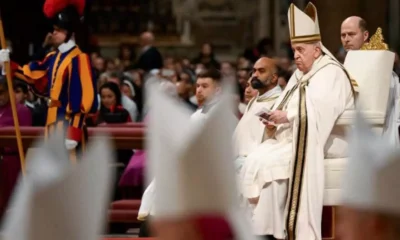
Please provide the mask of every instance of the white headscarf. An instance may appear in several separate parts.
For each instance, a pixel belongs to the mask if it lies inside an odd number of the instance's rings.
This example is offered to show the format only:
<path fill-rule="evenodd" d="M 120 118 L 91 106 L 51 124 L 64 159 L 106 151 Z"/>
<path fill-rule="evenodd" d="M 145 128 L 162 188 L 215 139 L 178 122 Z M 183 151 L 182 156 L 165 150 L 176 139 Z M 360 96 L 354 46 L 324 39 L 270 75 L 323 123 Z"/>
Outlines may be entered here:
<path fill-rule="evenodd" d="M 133 98 L 136 94 L 132 83 L 128 80 L 124 80 L 123 83 L 124 84 L 128 86 L 131 91 L 132 95 Z"/>

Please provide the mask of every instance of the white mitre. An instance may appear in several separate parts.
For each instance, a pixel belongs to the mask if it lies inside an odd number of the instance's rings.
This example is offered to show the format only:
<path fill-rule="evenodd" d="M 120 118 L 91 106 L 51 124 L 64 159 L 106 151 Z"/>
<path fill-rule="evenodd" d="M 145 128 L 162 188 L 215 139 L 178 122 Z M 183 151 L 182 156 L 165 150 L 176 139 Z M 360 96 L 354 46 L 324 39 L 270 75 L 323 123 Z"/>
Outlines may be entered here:
<path fill-rule="evenodd" d="M 52 240 L 56 239 L 65 240 L 91 240 L 100 239 L 103 232 L 106 221 L 113 178 L 112 170 L 109 165 L 114 158 L 112 148 L 105 137 L 98 137 L 85 152 L 85 156 L 79 164 L 71 165 L 64 145 L 65 137 L 53 135 L 47 143 L 38 144 L 31 158 L 27 160 L 27 176 L 21 176 L 15 191 L 9 210 L 6 215 L 2 233 L 2 240 Z"/>
<path fill-rule="evenodd" d="M 366 44 L 359 50 L 350 50 L 347 54 L 344 64 L 350 75 L 356 80 L 360 90 L 357 99 L 357 106 L 362 110 L 363 114 L 367 114 L 367 119 L 384 119 L 386 112 L 391 82 L 393 65 L 395 58 L 395 54 L 388 50 L 388 46 L 384 43 L 380 27 L 377 31 L 370 39 L 370 42 Z M 376 124 L 383 124 L 383 122 L 373 122 Z"/>
<path fill-rule="evenodd" d="M 302 11 L 298 8 L 292 3 L 289 8 L 288 14 L 288 18 L 290 37 L 292 44 L 299 43 L 306 43 L 321 42 L 321 51 L 328 55 L 333 59 L 337 61 L 333 54 L 325 47 L 323 45 L 321 41 L 321 35 L 319 25 L 318 14 L 317 9 L 314 4 L 310 2 L 307 5 L 304 11 Z"/>
<path fill-rule="evenodd" d="M 181 104 L 174 101 L 163 93 L 154 94 L 154 106 L 150 113 L 151 117 L 148 126 L 148 153 L 150 164 L 150 174 L 155 176 L 155 219 L 171 219 L 209 215 L 215 214 L 224 217 L 230 225 L 236 239 L 254 239 L 249 222 L 245 222 L 246 216 L 240 211 L 233 159 L 232 136 L 234 129 L 235 118 L 230 112 L 231 107 L 227 99 L 231 99 L 228 90 L 216 106 L 214 111 L 210 111 L 208 118 L 201 122 L 197 121 L 191 121 L 185 107 Z"/>
<path fill-rule="evenodd" d="M 400 215 L 400 189 L 398 183 L 400 168 L 400 150 L 390 146 L 390 141 L 374 134 L 370 129 L 371 128 L 361 114 L 357 111 L 355 125 L 350 137 L 350 157 L 343 184 L 343 188 L 342 205 L 360 210 L 386 214 Z"/>

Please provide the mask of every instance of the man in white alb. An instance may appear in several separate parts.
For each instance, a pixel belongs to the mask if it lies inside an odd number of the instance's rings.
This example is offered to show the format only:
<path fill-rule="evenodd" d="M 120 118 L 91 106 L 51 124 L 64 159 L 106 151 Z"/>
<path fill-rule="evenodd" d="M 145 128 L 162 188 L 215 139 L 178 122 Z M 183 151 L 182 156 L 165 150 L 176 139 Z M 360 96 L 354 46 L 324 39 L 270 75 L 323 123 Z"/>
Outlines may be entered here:
<path fill-rule="evenodd" d="M 259 152 L 255 151 L 248 155 L 242 167 L 240 174 L 240 185 L 241 195 L 251 203 L 253 208 L 253 223 L 255 234 L 260 235 L 271 235 L 278 239 L 290 239 L 306 240 L 321 239 L 321 222 L 323 202 L 324 178 L 324 146 L 338 117 L 346 110 L 354 108 L 354 90 L 346 71 L 322 44 L 319 27 L 317 11 L 314 5 L 309 3 L 303 12 L 292 4 L 288 13 L 291 43 L 297 68 L 284 91 L 277 100 L 269 117 L 269 121 L 274 123 L 276 127 L 274 135 L 263 143 L 265 147 Z"/>
<path fill-rule="evenodd" d="M 250 80 L 249 81 L 252 87 L 258 91 L 258 95 L 249 102 L 246 109 L 235 130 L 234 137 L 234 142 L 236 157 L 236 162 L 235 162 L 237 170 L 239 170 L 248 155 L 260 147 L 262 147 L 261 143 L 268 137 L 268 134 L 275 128 L 272 126 L 270 131 L 260 120 L 260 116 L 255 115 L 263 109 L 270 110 L 282 91 L 278 84 L 277 68 L 273 60 L 262 56 L 255 64 L 253 68 L 253 72 Z"/>

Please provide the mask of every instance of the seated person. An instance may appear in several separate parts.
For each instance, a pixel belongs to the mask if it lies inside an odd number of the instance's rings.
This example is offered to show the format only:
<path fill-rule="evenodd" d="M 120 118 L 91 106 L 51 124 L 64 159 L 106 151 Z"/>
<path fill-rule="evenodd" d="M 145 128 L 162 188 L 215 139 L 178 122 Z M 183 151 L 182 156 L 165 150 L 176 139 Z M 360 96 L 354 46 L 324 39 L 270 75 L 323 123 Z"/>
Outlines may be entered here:
<path fill-rule="evenodd" d="M 117 84 L 112 82 L 107 82 L 101 86 L 99 90 L 101 98 L 100 105 L 100 109 L 97 114 L 93 119 L 91 120 L 97 124 L 103 124 L 124 123 L 131 122 L 131 118 L 127 110 L 122 107 L 121 100 L 121 96 L 122 94 Z M 130 149 L 117 149 L 117 156 L 118 162 L 122 163 L 125 166 L 121 169 L 117 169 L 120 171 L 116 175 L 121 175 L 123 170 L 124 170 L 133 154 L 133 151 Z M 120 193 L 117 188 L 113 199 L 120 199 Z M 118 181 L 118 179 L 115 180 Z"/>
<path fill-rule="evenodd" d="M 105 123 L 109 124 L 116 123 L 123 123 L 132 122 L 129 112 L 122 106 L 121 99 L 121 92 L 117 84 L 112 82 L 107 82 L 100 87 L 100 97 L 101 101 L 100 109 L 97 115 L 96 123 L 99 124 Z"/>
<path fill-rule="evenodd" d="M 32 102 L 28 100 L 29 95 L 28 86 L 27 84 L 21 81 L 15 81 L 14 89 L 16 97 L 17 102 L 26 106 L 31 111 L 32 119 L 32 126 L 45 126 L 46 122 L 47 112 L 48 107 L 47 106 L 43 101 Z"/>
<path fill-rule="evenodd" d="M 246 157 L 238 175 L 241 195 L 249 205 L 252 214 L 253 230 L 256 235 L 271 235 L 278 239 L 321 239 L 321 228 L 323 201 L 324 179 L 324 147 L 336 121 L 346 110 L 354 108 L 354 90 L 347 72 L 344 68 L 321 43 L 317 11 L 315 6 L 309 2 L 304 13 L 292 4 L 288 14 L 290 26 L 291 43 L 297 68 L 280 97 L 278 98 L 266 123 L 267 127 L 274 128 L 270 137 Z"/>
<path fill-rule="evenodd" d="M 15 185 L 18 179 L 20 173 L 21 167 L 20 162 L 19 153 L 17 148 L 0 147 L 0 223 L 7 208 Z M 6 79 L 4 76 L 0 76 L 0 127 L 14 127 L 14 122 L 8 89 L 8 84 Z M 16 108 L 20 126 L 31 126 L 31 113 L 27 107 L 22 104 L 17 103 L 17 107 Z"/>
<path fill-rule="evenodd" d="M 133 122 L 137 121 L 138 115 L 138 108 L 136 103 L 131 99 L 127 96 L 123 94 L 121 94 L 121 103 L 124 109 L 125 108 L 128 112 L 129 114 L 131 119 Z M 107 78 L 107 82 L 113 82 L 117 84 L 118 88 L 121 88 L 123 83 L 123 75 L 121 76 L 120 74 L 116 73 L 112 73 L 108 79 Z"/>
<path fill-rule="evenodd" d="M 246 156 L 256 149 L 268 136 L 268 130 L 256 114 L 263 109 L 267 109 L 270 110 L 281 93 L 281 89 L 278 85 L 277 69 L 273 60 L 265 57 L 262 57 L 255 63 L 252 76 L 249 80 L 249 85 L 258 91 L 256 97 L 252 98 L 248 104 L 242 117 L 235 131 L 234 138 L 234 142 L 237 153 L 236 160 L 236 166 L 239 170 L 245 160 Z"/>
<path fill-rule="evenodd" d="M 253 88 L 251 85 L 250 80 L 251 82 L 251 78 L 247 80 L 246 86 L 244 92 L 244 98 L 243 103 L 247 104 L 246 105 L 255 97 L 259 94 L 258 90 Z"/>

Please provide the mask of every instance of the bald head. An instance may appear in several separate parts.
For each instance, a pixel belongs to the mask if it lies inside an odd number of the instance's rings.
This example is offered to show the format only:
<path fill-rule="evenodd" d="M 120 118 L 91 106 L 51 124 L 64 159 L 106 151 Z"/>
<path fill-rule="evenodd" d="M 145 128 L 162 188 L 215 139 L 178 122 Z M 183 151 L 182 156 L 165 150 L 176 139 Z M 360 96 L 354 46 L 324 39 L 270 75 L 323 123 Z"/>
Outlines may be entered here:
<path fill-rule="evenodd" d="M 265 69 L 273 73 L 276 73 L 277 71 L 276 61 L 273 59 L 266 57 L 262 57 L 258 59 L 254 65 L 254 69 L 253 67 L 254 72 L 258 70 L 256 69 Z"/>
<path fill-rule="evenodd" d="M 140 37 L 140 44 L 143 46 L 149 46 L 153 45 L 155 38 L 152 32 L 147 31 L 147 32 L 142 33 Z"/>
<path fill-rule="evenodd" d="M 341 38 L 342 44 L 344 48 L 346 51 L 353 50 L 359 50 L 366 41 L 368 40 L 369 34 L 367 30 L 367 24 L 365 20 L 360 17 L 356 16 L 351 16 L 344 20 L 341 26 Z"/>
<path fill-rule="evenodd" d="M 267 91 L 273 88 L 277 85 L 277 78 L 278 80 L 277 72 L 277 68 L 276 63 L 273 59 L 265 57 L 262 57 L 254 64 L 251 83 L 253 88 L 259 90 L 260 94 L 262 94 Z"/>

